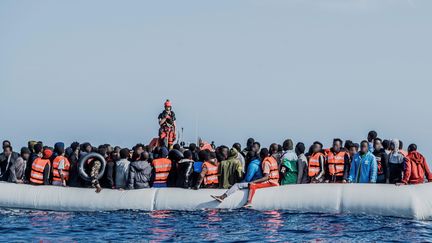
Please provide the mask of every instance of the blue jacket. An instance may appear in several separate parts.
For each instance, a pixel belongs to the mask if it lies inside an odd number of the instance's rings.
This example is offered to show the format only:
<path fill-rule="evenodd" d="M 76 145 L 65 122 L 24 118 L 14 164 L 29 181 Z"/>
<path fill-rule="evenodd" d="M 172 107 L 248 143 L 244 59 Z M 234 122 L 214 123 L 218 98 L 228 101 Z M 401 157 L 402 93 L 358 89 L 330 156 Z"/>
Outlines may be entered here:
<path fill-rule="evenodd" d="M 358 153 L 355 155 L 351 164 L 350 175 L 348 179 L 349 182 L 358 183 L 376 183 L 377 177 L 377 162 L 375 156 L 370 152 L 368 152 L 368 153 L 362 156 Z M 357 178 L 359 174 L 360 172 L 360 174 L 359 178 Z"/>
<path fill-rule="evenodd" d="M 373 142 L 369 142 L 368 145 L 368 150 L 373 153 L 374 151 L 374 146 Z"/>
<path fill-rule="evenodd" d="M 250 182 L 263 177 L 261 165 L 261 161 L 257 159 L 251 161 L 249 165 L 248 164 L 247 172 L 245 177 L 244 182 Z"/>
<path fill-rule="evenodd" d="M 198 162 L 194 162 L 193 165 L 193 171 L 197 173 L 201 173 L 202 172 L 202 168 L 203 162 L 202 162 L 196 161 Z"/>

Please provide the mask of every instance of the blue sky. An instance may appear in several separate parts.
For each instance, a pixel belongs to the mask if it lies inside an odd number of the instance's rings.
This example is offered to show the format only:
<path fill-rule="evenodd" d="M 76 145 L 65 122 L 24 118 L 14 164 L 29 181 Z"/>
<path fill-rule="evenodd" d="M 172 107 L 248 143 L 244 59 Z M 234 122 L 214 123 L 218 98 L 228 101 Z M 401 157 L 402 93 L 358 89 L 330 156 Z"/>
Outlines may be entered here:
<path fill-rule="evenodd" d="M 0 108 L 2 112 L 0 127 L 0 139 L 10 139 L 19 147 L 29 139 L 43 140 L 50 144 L 59 141 L 89 141 L 96 144 L 107 142 L 129 147 L 138 142 L 147 142 L 157 135 L 157 117 L 166 98 L 171 98 L 177 115 L 179 127 L 184 127 L 186 141 L 195 141 L 197 134 L 207 140 L 230 145 L 237 141 L 244 142 L 250 135 L 266 145 L 288 138 L 309 143 L 318 140 L 329 146 L 334 137 L 359 141 L 365 138 L 368 131 L 375 128 L 383 138 L 401 138 L 407 145 L 414 141 L 425 154 L 432 155 L 430 142 L 432 117 L 429 111 L 431 103 L 432 59 L 432 1 L 407 0 L 251 1 L 14 1 L 5 0 L 0 2 Z"/>

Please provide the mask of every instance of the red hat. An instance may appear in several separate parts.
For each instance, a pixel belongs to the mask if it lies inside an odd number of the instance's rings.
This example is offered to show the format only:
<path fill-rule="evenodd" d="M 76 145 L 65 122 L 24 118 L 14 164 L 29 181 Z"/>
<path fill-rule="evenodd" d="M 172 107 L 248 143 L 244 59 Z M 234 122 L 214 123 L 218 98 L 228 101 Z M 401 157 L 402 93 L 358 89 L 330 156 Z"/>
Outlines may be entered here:
<path fill-rule="evenodd" d="M 43 152 L 43 157 L 44 159 L 48 159 L 51 158 L 52 154 L 53 156 L 53 152 L 52 150 L 47 148 L 48 149 L 44 149 Z"/>
<path fill-rule="evenodd" d="M 165 105 L 164 103 L 165 107 L 171 107 L 172 105 L 171 106 L 171 101 L 170 100 L 166 100 Z"/>

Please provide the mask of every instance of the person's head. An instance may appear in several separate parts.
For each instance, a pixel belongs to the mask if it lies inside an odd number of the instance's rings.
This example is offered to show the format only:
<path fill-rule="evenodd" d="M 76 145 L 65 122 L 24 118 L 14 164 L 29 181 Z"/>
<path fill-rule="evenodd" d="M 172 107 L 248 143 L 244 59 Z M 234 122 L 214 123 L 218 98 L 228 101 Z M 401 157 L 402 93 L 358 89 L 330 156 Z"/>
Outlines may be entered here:
<path fill-rule="evenodd" d="M 321 144 L 315 143 L 313 145 L 312 151 L 313 153 L 317 153 L 322 151 L 322 147 L 319 145 Z"/>
<path fill-rule="evenodd" d="M 208 161 L 209 159 L 209 153 L 211 153 L 207 150 L 202 150 L 198 152 L 198 158 L 200 162 Z"/>
<path fill-rule="evenodd" d="M 53 150 L 51 150 L 51 149 L 47 147 L 48 148 L 44 148 L 43 151 L 43 158 L 45 159 L 49 159 L 51 158 L 53 154 Z"/>
<path fill-rule="evenodd" d="M 255 141 L 253 144 L 252 149 L 253 151 L 258 152 L 259 152 L 261 148 L 261 144 L 260 143 Z"/>
<path fill-rule="evenodd" d="M 20 153 L 20 154 L 23 159 L 23 160 L 27 161 L 29 158 L 31 153 L 30 149 L 26 147 L 22 147 Z"/>
<path fill-rule="evenodd" d="M 357 148 L 356 144 L 353 143 L 352 146 L 350 146 L 348 150 L 349 152 L 350 157 L 354 157 L 355 154 L 358 153 L 358 146 Z"/>
<path fill-rule="evenodd" d="M 321 151 L 323 148 L 323 144 L 321 142 L 317 141 L 316 140 L 313 144 L 315 145 L 316 143 L 319 147 Z"/>
<path fill-rule="evenodd" d="M 107 154 L 109 154 L 113 151 L 113 147 L 109 144 L 104 144 L 104 146 L 105 146 L 107 150 Z"/>
<path fill-rule="evenodd" d="M 98 146 L 97 152 L 105 158 L 108 157 L 108 150 L 106 146 L 105 145 L 102 145 Z"/>
<path fill-rule="evenodd" d="M 354 147 L 357 152 L 359 151 L 360 147 L 361 146 L 357 143 L 354 143 Z"/>
<path fill-rule="evenodd" d="M 286 139 L 283 143 L 282 148 L 284 151 L 293 150 L 293 141 L 290 139 Z"/>
<path fill-rule="evenodd" d="M 210 161 L 215 162 L 217 161 L 217 156 L 215 152 L 208 152 L 208 156 L 206 161 Z"/>
<path fill-rule="evenodd" d="M 353 144 L 352 140 L 346 140 L 344 144 L 344 148 L 348 151 L 349 151 L 350 147 L 353 146 L 354 142 Z"/>
<path fill-rule="evenodd" d="M 183 155 L 185 159 L 187 159 L 192 160 L 192 156 L 193 158 L 192 153 L 190 150 L 185 150 L 187 151 L 184 151 Z"/>
<path fill-rule="evenodd" d="M 6 157 L 9 157 L 11 155 L 13 150 L 11 145 L 7 145 L 3 146 L 3 152 Z"/>
<path fill-rule="evenodd" d="M 390 143 L 390 150 L 395 152 L 399 150 L 399 140 L 397 139 L 392 139 L 392 141 Z"/>
<path fill-rule="evenodd" d="M 229 155 L 228 158 L 236 158 L 238 156 L 238 152 L 235 148 L 231 148 L 229 151 Z"/>
<path fill-rule="evenodd" d="M 82 147 L 82 151 L 86 152 L 87 153 L 91 153 L 93 149 L 93 148 L 90 143 L 87 142 L 83 144 Z"/>
<path fill-rule="evenodd" d="M 145 161 L 147 161 L 150 157 L 150 156 L 149 152 L 145 151 L 141 154 L 140 160 Z"/>
<path fill-rule="evenodd" d="M 120 158 L 119 152 L 115 151 L 112 151 L 110 154 L 110 160 L 113 161 L 118 161 Z"/>
<path fill-rule="evenodd" d="M 38 141 L 31 140 L 29 141 L 28 142 L 28 147 L 32 154 L 33 152 L 34 154 L 34 146 L 37 142 Z"/>
<path fill-rule="evenodd" d="M 269 148 L 269 151 L 270 155 L 273 155 L 277 153 L 279 148 L 278 144 L 274 143 L 272 143 Z"/>
<path fill-rule="evenodd" d="M 304 154 L 305 151 L 305 147 L 304 143 L 300 142 L 296 144 L 296 146 L 295 151 L 297 155 L 299 155 Z"/>
<path fill-rule="evenodd" d="M 390 140 L 385 139 L 382 143 L 382 147 L 386 150 L 389 150 L 390 148 Z"/>
<path fill-rule="evenodd" d="M 246 160 L 250 162 L 251 161 L 257 158 L 257 153 L 254 151 L 248 151 L 246 155 Z"/>
<path fill-rule="evenodd" d="M 180 151 L 181 149 L 181 148 L 180 144 L 177 143 L 173 145 L 173 149 Z"/>
<path fill-rule="evenodd" d="M 2 146 L 3 148 L 7 146 L 11 146 L 11 142 L 9 140 L 5 140 L 2 142 Z"/>
<path fill-rule="evenodd" d="M 246 143 L 246 147 L 248 150 L 252 150 L 253 145 L 255 141 L 254 138 L 248 138 L 247 142 Z"/>
<path fill-rule="evenodd" d="M 79 150 L 80 146 L 80 144 L 79 143 L 75 141 L 76 142 L 71 143 L 70 148 L 74 151 Z"/>
<path fill-rule="evenodd" d="M 369 150 L 369 145 L 368 141 L 364 140 L 363 140 L 360 145 L 360 153 L 362 154 L 366 154 Z"/>
<path fill-rule="evenodd" d="M 408 151 L 409 153 L 417 151 L 417 145 L 415 144 L 410 144 L 408 147 Z"/>
<path fill-rule="evenodd" d="M 333 147 L 332 145 L 333 151 L 337 153 L 341 151 L 342 146 L 343 142 L 340 138 L 335 138 L 333 141 Z"/>
<path fill-rule="evenodd" d="M 192 150 L 190 151 L 195 152 L 197 148 L 197 145 L 195 143 L 191 143 L 189 146 L 189 150 Z"/>
<path fill-rule="evenodd" d="M 172 106 L 171 102 L 168 98 L 164 104 L 165 110 L 165 111 L 169 112 L 170 110 L 171 112 Z"/>
<path fill-rule="evenodd" d="M 377 139 L 377 135 L 378 136 L 376 131 L 373 130 L 369 132 L 368 135 L 368 139 L 367 137 L 368 142 L 373 142 L 376 137 Z"/>
<path fill-rule="evenodd" d="M 269 150 L 266 148 L 264 148 L 262 149 L 261 150 L 259 154 L 262 161 L 263 160 L 267 157 L 269 156 Z"/>
<path fill-rule="evenodd" d="M 159 156 L 157 157 L 162 158 L 167 158 L 169 153 L 168 149 L 165 147 L 160 147 L 159 152 Z"/>
<path fill-rule="evenodd" d="M 380 151 L 382 148 L 383 150 L 382 141 L 380 138 L 376 138 L 375 140 L 374 138 L 374 146 L 373 146 L 375 151 Z"/>
<path fill-rule="evenodd" d="M 123 159 L 128 159 L 130 155 L 130 152 L 128 148 L 124 148 L 120 150 L 120 158 Z"/>
<path fill-rule="evenodd" d="M 65 144 L 62 142 L 57 142 L 54 146 L 54 152 L 58 155 L 63 155 L 65 152 Z"/>
<path fill-rule="evenodd" d="M 119 146 L 115 146 L 114 149 L 114 151 L 118 153 L 118 155 L 121 149 L 121 147 Z"/>
<path fill-rule="evenodd" d="M 36 143 L 34 146 L 34 150 L 35 154 L 37 154 L 41 155 L 43 150 L 43 145 L 39 143 Z"/>
<path fill-rule="evenodd" d="M 401 140 L 399 140 L 399 150 L 403 150 L 403 141 Z"/>
<path fill-rule="evenodd" d="M 229 152 L 231 150 L 227 147 L 223 145 L 219 147 L 219 148 L 220 153 L 223 157 L 225 161 L 229 156 Z"/>
<path fill-rule="evenodd" d="M 143 144 L 139 143 L 138 145 L 137 143 L 134 147 L 134 155 L 137 155 L 138 158 L 145 150 L 144 146 L 145 147 Z"/>
<path fill-rule="evenodd" d="M 240 143 L 234 143 L 232 147 L 235 148 L 239 153 L 241 151 L 241 147 Z"/>

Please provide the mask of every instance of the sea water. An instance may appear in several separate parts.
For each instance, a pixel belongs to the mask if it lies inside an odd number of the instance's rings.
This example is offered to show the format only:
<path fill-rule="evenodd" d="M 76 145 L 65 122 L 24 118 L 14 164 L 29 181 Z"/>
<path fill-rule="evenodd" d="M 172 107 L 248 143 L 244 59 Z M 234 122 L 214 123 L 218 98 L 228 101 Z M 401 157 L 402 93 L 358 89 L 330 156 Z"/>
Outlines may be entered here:
<path fill-rule="evenodd" d="M 1 209 L 0 214 L 0 241 L 4 242 L 19 241 L 45 241 L 52 242 L 89 241 L 93 242 L 104 241 L 125 242 L 138 241 L 174 241 L 187 242 L 220 241 L 228 242 L 243 241 L 264 241 L 268 242 L 291 241 L 322 241 L 326 242 L 343 241 L 396 241 L 415 242 L 432 240 L 432 221 L 420 221 L 391 217 L 382 217 L 362 215 L 344 215 L 297 213 L 282 211 L 227 210 L 185 211 L 156 211 L 152 212 L 134 211 L 102 212 L 58 212 L 8 209 Z"/>

